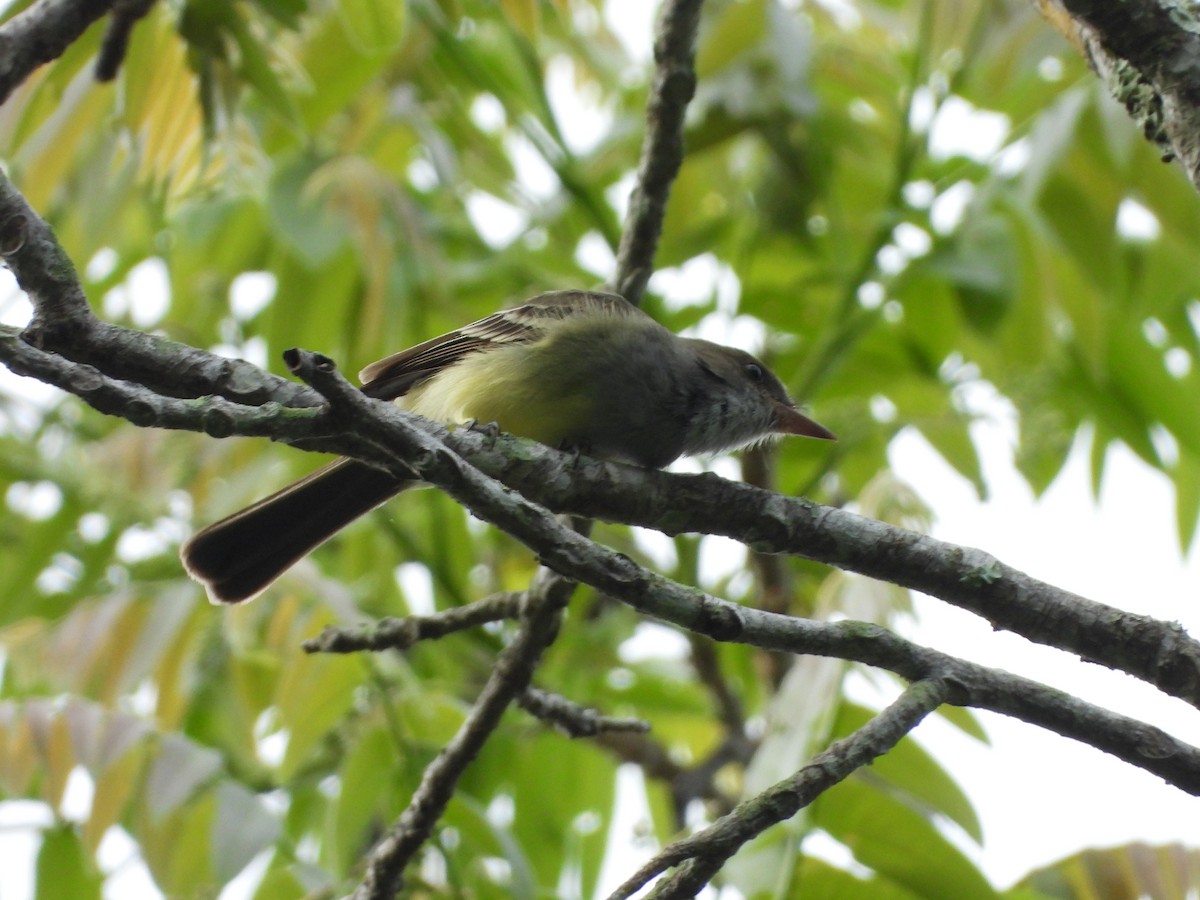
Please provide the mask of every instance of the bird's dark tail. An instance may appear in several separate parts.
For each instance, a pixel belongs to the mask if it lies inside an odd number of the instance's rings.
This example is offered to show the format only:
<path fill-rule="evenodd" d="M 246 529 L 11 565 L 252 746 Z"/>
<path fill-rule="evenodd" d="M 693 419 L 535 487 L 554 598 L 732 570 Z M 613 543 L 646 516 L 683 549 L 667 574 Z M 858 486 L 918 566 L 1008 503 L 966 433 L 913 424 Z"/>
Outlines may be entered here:
<path fill-rule="evenodd" d="M 239 603 L 253 598 L 296 562 L 354 520 L 414 483 L 398 480 L 382 471 L 351 459 L 339 459 L 245 509 L 198 532 L 182 546 L 180 556 L 188 573 L 204 585 L 212 602 Z"/>

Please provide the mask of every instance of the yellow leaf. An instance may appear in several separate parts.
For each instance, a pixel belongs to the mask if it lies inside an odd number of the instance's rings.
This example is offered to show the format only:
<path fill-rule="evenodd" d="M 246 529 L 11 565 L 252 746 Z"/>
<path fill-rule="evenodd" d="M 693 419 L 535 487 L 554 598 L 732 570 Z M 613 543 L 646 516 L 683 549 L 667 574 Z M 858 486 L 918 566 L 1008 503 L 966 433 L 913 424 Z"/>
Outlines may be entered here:
<path fill-rule="evenodd" d="M 538 0 L 502 0 L 502 6 L 509 19 L 516 28 L 529 38 L 536 38 L 540 32 L 541 23 L 540 6 Z"/>

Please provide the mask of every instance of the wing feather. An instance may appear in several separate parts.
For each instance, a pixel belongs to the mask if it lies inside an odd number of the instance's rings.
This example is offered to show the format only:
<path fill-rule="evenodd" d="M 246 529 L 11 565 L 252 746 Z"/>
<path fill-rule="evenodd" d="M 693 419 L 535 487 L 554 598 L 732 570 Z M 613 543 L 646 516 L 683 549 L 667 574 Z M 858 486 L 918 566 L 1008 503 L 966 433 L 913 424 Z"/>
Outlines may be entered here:
<path fill-rule="evenodd" d="M 364 368 L 360 374 L 364 392 L 379 399 L 396 399 L 416 386 L 469 355 L 506 345 L 536 342 L 544 336 L 550 323 L 580 316 L 606 316 L 619 317 L 644 316 L 642 312 L 619 295 L 573 290 L 542 294 L 521 305 L 498 312 L 472 323 L 382 359 Z"/>

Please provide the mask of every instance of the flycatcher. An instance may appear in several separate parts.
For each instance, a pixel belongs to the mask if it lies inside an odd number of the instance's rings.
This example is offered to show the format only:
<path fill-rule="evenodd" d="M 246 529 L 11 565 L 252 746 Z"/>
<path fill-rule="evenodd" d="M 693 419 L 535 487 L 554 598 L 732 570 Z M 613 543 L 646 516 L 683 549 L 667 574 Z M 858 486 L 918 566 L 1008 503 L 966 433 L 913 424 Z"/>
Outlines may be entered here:
<path fill-rule="evenodd" d="M 543 295 L 376 362 L 360 372 L 364 392 L 430 419 L 451 423 L 475 420 L 557 447 L 576 448 L 595 456 L 653 468 L 663 467 L 683 455 L 729 451 L 784 433 L 833 440 L 833 433 L 799 412 L 778 378 L 750 354 L 702 340 L 678 337 L 620 296 L 596 292 L 562 291 Z M 254 598 L 288 568 L 355 519 L 417 482 L 398 480 L 380 469 L 349 459 L 339 459 L 253 505 L 196 533 L 180 550 L 186 571 L 205 586 L 213 602 L 238 603 Z"/>

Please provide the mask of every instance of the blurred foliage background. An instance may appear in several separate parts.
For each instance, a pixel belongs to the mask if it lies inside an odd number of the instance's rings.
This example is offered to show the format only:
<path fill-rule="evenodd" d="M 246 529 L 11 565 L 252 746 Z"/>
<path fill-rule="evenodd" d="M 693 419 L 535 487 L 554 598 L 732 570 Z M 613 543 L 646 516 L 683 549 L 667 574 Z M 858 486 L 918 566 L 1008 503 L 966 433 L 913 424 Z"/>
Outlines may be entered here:
<path fill-rule="evenodd" d="M 840 443 L 788 442 L 750 477 L 914 528 L 928 520 L 918 493 L 888 475 L 888 444 L 901 429 L 915 429 L 982 494 L 987 490 L 969 428 L 978 416 L 1017 414 L 1019 468 L 1036 492 L 1049 486 L 1075 442 L 1086 442 L 1098 486 L 1108 446 L 1120 441 L 1175 484 L 1180 546 L 1192 543 L 1200 505 L 1199 277 L 1189 251 L 1200 224 L 1196 191 L 1143 140 L 1081 62 L 1023 0 L 807 3 L 711 0 L 705 8 L 686 161 L 672 196 L 647 309 L 666 324 L 761 352 Z M 608 276 L 643 132 L 651 21 L 638 4 L 584 0 L 171 0 L 139 23 L 117 82 L 97 86 L 90 73 L 104 26 L 98 25 L 0 106 L 0 157 L 17 186 L 56 229 L 101 316 L 283 371 L 279 352 L 295 345 L 327 352 L 348 370 L 543 290 L 600 284 Z M 505 627 L 460 634 L 395 656 L 305 657 L 298 644 L 328 623 L 440 609 L 529 583 L 532 555 L 429 490 L 376 512 L 305 561 L 253 606 L 217 612 L 180 570 L 175 551 L 185 535 L 314 467 L 315 458 L 268 443 L 139 430 L 23 379 L 0 380 L 0 642 L 0 791 L 7 805 L 24 799 L 43 842 L 31 869 L 38 897 L 94 897 L 123 875 L 172 897 L 214 897 L 254 859 L 237 897 L 337 896 L 352 886 L 361 856 L 403 807 L 425 765 L 457 727 L 505 638 Z M 604 867 L 622 749 L 563 738 L 514 711 L 468 775 L 410 887 L 414 896 L 592 897 Z M 963 848 L 982 838 L 967 796 L 915 742 L 910 741 L 747 850 L 726 876 L 746 896 L 974 897 L 994 892 Z M 658 744 L 678 768 L 703 762 L 728 732 L 688 641 L 582 589 L 536 683 L 606 712 L 649 718 Z M 726 765 L 715 783 L 728 800 L 784 774 L 868 715 L 839 690 L 850 665 L 770 659 L 744 646 L 709 648 L 761 746 L 747 765 Z M 739 601 L 807 615 L 842 614 L 885 622 L 907 610 L 904 592 L 801 563 L 748 559 L 711 538 L 659 539 L 604 525 L 595 537 L 677 578 Z M 646 844 L 667 839 L 679 826 L 666 785 L 648 774 Z M 856 866 L 835 866 L 801 844 L 815 830 L 841 843 Z M 2 320 L 23 325 L 29 310 L 15 290 L 0 302 Z M 1034 897 L 1056 881 L 1045 874 L 1011 893 Z M 693 824 L 721 810 L 716 801 L 685 812 Z M 983 737 L 970 716 L 951 714 L 961 729 Z"/>

